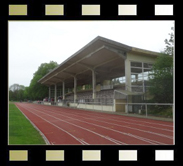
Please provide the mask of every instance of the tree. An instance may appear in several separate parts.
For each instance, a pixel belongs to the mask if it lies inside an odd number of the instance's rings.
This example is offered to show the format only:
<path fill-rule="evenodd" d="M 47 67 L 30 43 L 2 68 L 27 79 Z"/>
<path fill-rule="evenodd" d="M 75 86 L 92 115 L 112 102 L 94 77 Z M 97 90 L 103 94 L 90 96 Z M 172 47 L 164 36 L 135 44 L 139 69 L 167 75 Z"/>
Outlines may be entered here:
<path fill-rule="evenodd" d="M 22 85 L 16 84 L 14 84 L 10 86 L 9 89 L 9 100 L 17 101 L 25 99 L 24 98 L 24 91 L 25 87 Z"/>
<path fill-rule="evenodd" d="M 173 58 L 172 56 L 162 55 L 158 57 L 156 62 L 153 66 L 153 72 L 150 76 L 150 85 L 149 90 L 150 94 L 154 96 L 153 99 L 154 102 L 163 103 L 172 103 L 173 101 Z"/>
<path fill-rule="evenodd" d="M 152 69 L 152 74 L 150 74 L 149 79 L 150 86 L 149 89 L 150 95 L 154 96 L 153 99 L 154 102 L 163 103 L 173 103 L 173 59 L 174 41 L 174 34 L 172 31 L 170 34 L 169 32 L 170 38 L 171 39 L 165 39 L 165 43 L 166 47 L 164 51 L 157 59 Z M 173 30 L 173 28 L 170 29 Z"/>
<path fill-rule="evenodd" d="M 57 62 L 50 61 L 50 63 L 43 63 L 39 66 L 37 71 L 34 73 L 33 78 L 31 81 L 28 91 L 29 97 L 33 100 L 38 99 L 42 99 L 47 96 L 48 96 L 48 90 L 46 86 L 39 83 L 38 82 L 39 78 L 40 79 L 53 69 L 58 66 Z"/>
<path fill-rule="evenodd" d="M 9 89 L 10 90 L 14 92 L 15 91 L 17 91 L 21 89 L 24 90 L 26 88 L 22 85 L 16 84 L 14 84 L 10 86 Z"/>
<path fill-rule="evenodd" d="M 24 87 L 23 85 L 15 84 L 11 85 L 9 88 L 9 100 L 16 101 L 28 99 L 30 100 L 41 99 L 47 96 L 48 96 L 48 91 L 46 86 L 39 83 L 37 81 L 47 74 L 49 72 L 54 69 L 54 68 L 58 66 L 57 62 L 50 61 L 50 63 L 43 63 L 39 66 L 37 71 L 33 74 L 33 79 L 32 79 L 30 84 L 29 87 Z"/>
<path fill-rule="evenodd" d="M 173 55 L 174 49 L 174 29 L 175 28 L 171 27 L 172 32 L 170 34 L 169 32 L 170 38 L 169 39 L 165 39 L 164 41 L 166 45 L 166 48 L 164 49 L 164 53 L 170 55 L 174 56 Z"/>

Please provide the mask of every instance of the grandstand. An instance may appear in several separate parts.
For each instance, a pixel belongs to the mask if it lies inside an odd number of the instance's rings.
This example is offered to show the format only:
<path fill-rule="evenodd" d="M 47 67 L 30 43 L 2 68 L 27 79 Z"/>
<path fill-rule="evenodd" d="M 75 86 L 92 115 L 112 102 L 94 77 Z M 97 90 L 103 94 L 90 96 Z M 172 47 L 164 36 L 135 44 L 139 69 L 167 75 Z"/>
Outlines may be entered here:
<path fill-rule="evenodd" d="M 134 108 L 127 107 L 129 103 L 133 103 L 142 102 L 146 99 L 144 95 L 147 91 L 148 83 L 148 77 L 151 72 L 152 66 L 159 54 L 159 53 L 128 46 L 118 42 L 98 36 L 78 51 L 63 62 L 57 67 L 41 78 L 38 82 L 44 85 L 48 86 L 49 98 L 54 98 L 55 105 L 63 106 L 63 105 L 80 108 L 110 111 L 117 112 L 117 111 L 126 112 L 130 109 L 134 112 Z M 58 96 L 62 96 L 62 99 L 58 101 Z M 120 102 L 124 104 L 116 104 Z"/>

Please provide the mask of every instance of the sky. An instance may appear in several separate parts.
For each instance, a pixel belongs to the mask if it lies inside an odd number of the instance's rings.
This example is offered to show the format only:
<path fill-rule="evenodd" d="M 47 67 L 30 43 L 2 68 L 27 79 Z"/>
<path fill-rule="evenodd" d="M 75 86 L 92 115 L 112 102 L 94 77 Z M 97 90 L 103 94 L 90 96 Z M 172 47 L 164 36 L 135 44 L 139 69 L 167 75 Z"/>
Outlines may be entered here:
<path fill-rule="evenodd" d="M 42 63 L 49 63 L 50 61 L 54 61 L 60 64 L 96 37 L 100 36 L 122 43 L 127 45 L 152 51 L 160 52 L 164 50 L 165 46 L 164 40 L 169 39 L 169 35 L 168 35 L 171 31 L 171 27 L 174 27 L 174 21 L 124 21 L 118 20 L 120 21 L 9 21 L 8 29 L 9 33 L 8 35 L 9 55 L 9 87 L 15 83 L 20 85 L 29 86 L 34 74 Z"/>

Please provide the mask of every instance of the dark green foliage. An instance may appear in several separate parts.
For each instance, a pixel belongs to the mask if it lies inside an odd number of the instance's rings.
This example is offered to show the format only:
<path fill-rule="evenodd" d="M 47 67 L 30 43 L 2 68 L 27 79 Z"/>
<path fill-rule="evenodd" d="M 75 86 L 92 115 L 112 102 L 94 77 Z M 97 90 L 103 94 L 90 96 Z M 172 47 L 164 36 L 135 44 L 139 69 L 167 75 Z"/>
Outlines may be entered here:
<path fill-rule="evenodd" d="M 170 39 L 165 39 L 166 48 L 165 49 L 161 56 L 158 57 L 154 65 L 153 66 L 153 72 L 150 76 L 150 86 L 149 91 L 150 93 L 153 97 L 153 102 L 162 103 L 173 103 L 173 69 L 174 71 L 173 64 L 173 60 L 174 42 L 174 33 L 172 32 L 168 35 L 170 35 Z M 173 30 L 173 28 L 170 29 Z"/>
<path fill-rule="evenodd" d="M 39 78 L 40 79 L 48 73 L 53 69 L 59 65 L 55 62 L 51 61 L 50 63 L 44 63 L 40 65 L 38 69 L 34 74 L 33 79 L 31 81 L 29 88 L 29 94 L 32 100 L 40 99 L 41 101 L 44 97 L 48 96 L 48 88 L 46 86 L 39 83 L 38 82 Z"/>
<path fill-rule="evenodd" d="M 153 67 L 153 72 L 150 76 L 150 86 L 149 90 L 150 94 L 154 96 L 153 99 L 154 102 L 163 103 L 173 103 L 173 57 L 168 55 L 160 55 L 162 56 L 158 57 L 156 62 Z"/>

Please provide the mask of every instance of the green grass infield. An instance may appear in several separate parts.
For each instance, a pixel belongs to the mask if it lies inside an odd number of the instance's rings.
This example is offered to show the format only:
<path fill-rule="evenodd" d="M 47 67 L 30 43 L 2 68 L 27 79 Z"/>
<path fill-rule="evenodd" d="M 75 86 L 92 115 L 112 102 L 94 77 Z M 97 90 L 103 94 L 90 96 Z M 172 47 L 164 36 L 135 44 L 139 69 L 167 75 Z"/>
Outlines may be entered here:
<path fill-rule="evenodd" d="M 42 145 L 46 144 L 44 140 L 40 134 L 32 125 L 21 112 L 13 103 L 9 103 L 9 145 Z"/>

